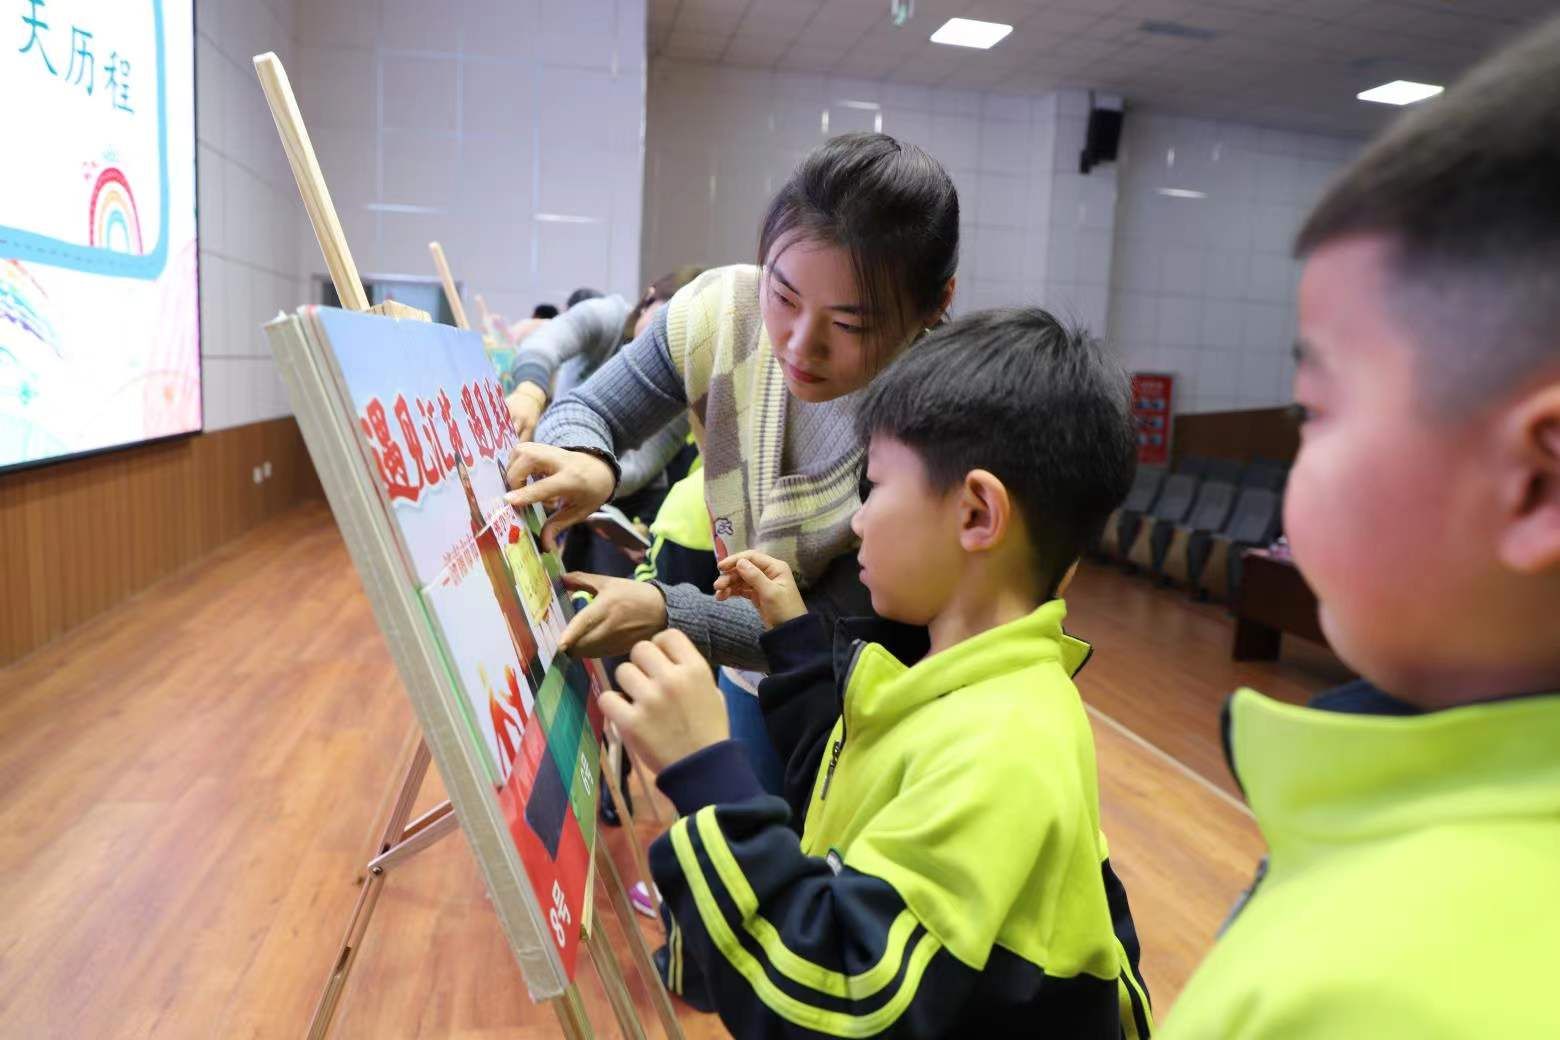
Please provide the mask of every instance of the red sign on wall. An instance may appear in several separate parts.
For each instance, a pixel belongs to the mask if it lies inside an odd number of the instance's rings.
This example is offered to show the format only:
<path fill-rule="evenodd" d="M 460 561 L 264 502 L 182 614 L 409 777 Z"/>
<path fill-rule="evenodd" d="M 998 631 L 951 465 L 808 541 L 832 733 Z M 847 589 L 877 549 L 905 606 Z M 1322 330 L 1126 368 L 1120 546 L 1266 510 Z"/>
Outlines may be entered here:
<path fill-rule="evenodd" d="M 1134 373 L 1132 377 L 1132 412 L 1137 429 L 1138 443 L 1138 460 L 1140 465 L 1164 466 L 1168 464 L 1173 423 L 1173 399 L 1174 375 L 1159 373 Z"/>

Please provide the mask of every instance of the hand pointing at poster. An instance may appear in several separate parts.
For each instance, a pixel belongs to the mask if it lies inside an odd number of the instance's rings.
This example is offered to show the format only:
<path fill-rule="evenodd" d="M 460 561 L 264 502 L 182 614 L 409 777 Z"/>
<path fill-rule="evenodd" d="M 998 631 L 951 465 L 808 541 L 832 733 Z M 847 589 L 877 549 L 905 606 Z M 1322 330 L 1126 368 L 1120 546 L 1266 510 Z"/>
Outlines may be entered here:
<path fill-rule="evenodd" d="M 521 510 L 536 503 L 557 504 L 542 530 L 543 548 L 550 552 L 557 551 L 558 533 L 583 520 L 611 498 L 615 485 L 615 474 L 606 461 L 590 454 L 533 442 L 517 445 L 511 453 L 505 477 L 512 490 L 506 496 L 511 505 Z"/>
<path fill-rule="evenodd" d="M 560 637 L 559 648 L 578 658 L 593 658 L 625 654 L 639 641 L 650 639 L 668 627 L 668 615 L 664 594 L 652 583 L 571 571 L 563 577 L 568 590 L 589 592 L 593 597 L 592 602 L 576 614 Z"/>

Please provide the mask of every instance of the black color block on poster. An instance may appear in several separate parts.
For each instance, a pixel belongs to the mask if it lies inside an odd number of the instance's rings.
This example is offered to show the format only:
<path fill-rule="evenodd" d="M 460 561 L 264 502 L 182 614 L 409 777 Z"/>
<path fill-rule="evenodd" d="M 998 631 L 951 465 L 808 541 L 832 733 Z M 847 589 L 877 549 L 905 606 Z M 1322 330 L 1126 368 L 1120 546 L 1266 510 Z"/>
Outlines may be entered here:
<path fill-rule="evenodd" d="M 568 792 L 564 787 L 559 771 L 547 755 L 536 770 L 533 787 L 525 808 L 525 820 L 547 849 L 549 858 L 556 859 L 565 818 L 568 811 Z"/>

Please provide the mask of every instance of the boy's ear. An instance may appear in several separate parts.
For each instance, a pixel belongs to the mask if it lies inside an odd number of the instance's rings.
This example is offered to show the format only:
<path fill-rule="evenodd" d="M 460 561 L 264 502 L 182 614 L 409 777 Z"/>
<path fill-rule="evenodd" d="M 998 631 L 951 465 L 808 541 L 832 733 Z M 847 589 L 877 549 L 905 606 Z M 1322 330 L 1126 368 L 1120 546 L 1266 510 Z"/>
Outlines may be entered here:
<path fill-rule="evenodd" d="M 1001 543 L 1012 523 L 1012 502 L 1005 486 L 997 477 L 988 471 L 977 469 L 967 473 L 960 491 L 960 540 L 962 548 L 969 553 L 990 550 Z"/>
<path fill-rule="evenodd" d="M 1532 574 L 1560 566 L 1560 382 L 1553 382 L 1526 398 L 1510 415 L 1501 433 L 1504 472 L 1501 479 L 1503 524 L 1497 547 L 1502 563 L 1519 573 Z"/>
<path fill-rule="evenodd" d="M 949 278 L 943 288 L 940 299 L 935 312 L 926 322 L 928 326 L 932 325 L 943 318 L 947 313 L 951 305 L 956 289 L 957 275 Z"/>

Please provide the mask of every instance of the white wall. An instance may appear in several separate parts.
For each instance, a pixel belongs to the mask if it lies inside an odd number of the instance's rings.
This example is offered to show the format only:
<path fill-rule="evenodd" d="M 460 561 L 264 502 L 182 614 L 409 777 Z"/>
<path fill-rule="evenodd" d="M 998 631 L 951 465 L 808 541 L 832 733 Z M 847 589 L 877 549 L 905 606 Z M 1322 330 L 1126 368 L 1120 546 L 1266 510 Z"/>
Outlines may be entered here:
<path fill-rule="evenodd" d="M 274 49 L 286 63 L 293 57 L 294 11 L 293 0 L 197 0 L 196 11 L 197 161 L 202 353 L 205 429 L 216 430 L 290 414 L 285 388 L 278 377 L 259 323 L 282 308 L 296 306 L 303 290 L 297 269 L 299 200 L 251 63 L 252 55 Z"/>
<path fill-rule="evenodd" d="M 571 290 L 582 285 L 631 295 L 637 293 L 643 166 L 642 140 L 646 15 L 644 0 L 453 0 L 435 5 L 417 0 L 298 0 L 300 50 L 290 75 L 358 267 L 367 274 L 433 275 L 427 242 L 441 240 L 475 321 L 474 293 L 480 292 L 491 307 L 517 320 L 542 300 L 562 305 Z M 316 244 L 307 229 L 301 235 L 294 263 L 309 276 L 325 270 Z M 301 205 L 295 206 L 295 220 L 306 229 Z"/>
<path fill-rule="evenodd" d="M 1292 238 L 1326 182 L 1361 145 L 1357 140 L 1266 129 L 1245 125 L 1129 111 L 1122 139 L 1108 334 L 1134 370 L 1175 372 L 1178 413 L 1275 406 L 1289 401 L 1298 265 L 1291 257 Z M 1161 193 L 1166 188 L 1204 193 L 1202 197 L 1174 197 Z"/>
<path fill-rule="evenodd" d="M 481 292 L 492 307 L 519 317 L 542 299 L 559 303 L 580 284 L 628 294 L 637 293 L 643 166 L 645 0 L 457 0 L 436 6 L 405 0 L 198 0 L 196 15 L 200 251 L 205 424 L 210 431 L 287 415 L 291 410 L 260 326 L 269 317 L 312 300 L 313 276 L 325 269 L 252 66 L 252 55 L 274 49 L 286 66 L 359 268 L 364 273 L 433 275 L 427 241 L 443 241 L 474 317 L 473 292 Z"/>
<path fill-rule="evenodd" d="M 690 261 L 711 264 L 754 261 L 760 220 L 769 200 L 800 159 L 829 136 L 850 130 L 879 130 L 922 145 L 948 169 L 959 190 L 962 222 L 957 309 L 1049 301 L 1103 331 L 1114 198 L 1114 175 L 1106 167 L 1085 178 L 1076 173 L 1088 100 L 1082 92 L 1029 96 L 942 89 L 673 61 L 652 64 L 649 91 L 642 281 Z M 1047 292 L 1048 276 L 1062 289 L 1060 295 Z"/>

